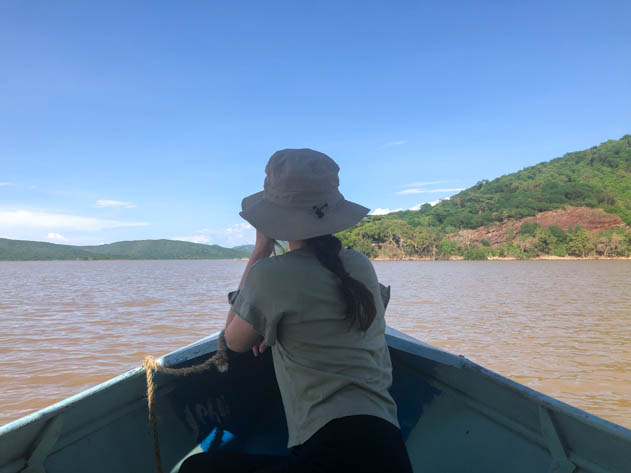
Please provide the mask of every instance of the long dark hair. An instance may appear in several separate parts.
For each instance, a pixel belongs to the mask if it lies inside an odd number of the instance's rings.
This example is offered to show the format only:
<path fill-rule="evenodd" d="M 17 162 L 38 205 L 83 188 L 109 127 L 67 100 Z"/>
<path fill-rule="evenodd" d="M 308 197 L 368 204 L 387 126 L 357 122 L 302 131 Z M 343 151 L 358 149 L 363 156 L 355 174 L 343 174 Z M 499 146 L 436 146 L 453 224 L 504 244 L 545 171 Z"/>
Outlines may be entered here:
<path fill-rule="evenodd" d="M 376 308 L 373 295 L 363 283 L 351 277 L 344 267 L 339 255 L 342 245 L 339 239 L 332 235 L 324 235 L 306 240 L 307 247 L 312 250 L 321 264 L 332 272 L 340 279 L 342 292 L 346 305 L 347 318 L 351 320 L 351 326 L 357 324 L 362 331 L 366 331 L 373 321 L 376 315 Z"/>

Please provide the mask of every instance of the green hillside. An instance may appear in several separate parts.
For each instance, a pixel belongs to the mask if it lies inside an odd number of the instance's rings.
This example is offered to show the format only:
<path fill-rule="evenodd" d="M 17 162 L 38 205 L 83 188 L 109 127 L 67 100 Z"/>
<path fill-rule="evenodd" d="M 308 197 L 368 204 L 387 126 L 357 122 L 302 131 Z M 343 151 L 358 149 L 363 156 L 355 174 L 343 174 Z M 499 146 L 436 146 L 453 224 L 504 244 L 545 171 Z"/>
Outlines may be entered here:
<path fill-rule="evenodd" d="M 77 260 L 124 259 L 230 259 L 247 257 L 250 253 L 246 250 L 230 249 L 215 245 L 207 245 L 180 241 L 166 240 L 150 240 L 128 241 L 96 246 L 75 246 L 29 241 L 0 239 L 0 260 Z"/>
<path fill-rule="evenodd" d="M 390 218 L 402 218 L 414 226 L 439 226 L 456 228 L 474 228 L 500 222 L 509 218 L 521 218 L 535 215 L 539 212 L 570 206 L 598 207 L 620 216 L 626 224 L 631 224 L 631 135 L 626 135 L 619 140 L 611 140 L 583 151 L 569 153 L 562 157 L 535 165 L 490 181 L 484 180 L 433 207 L 427 204 L 417 212 L 411 211 L 391 214 Z"/>
<path fill-rule="evenodd" d="M 469 188 L 434 206 L 425 203 L 419 211 L 404 211 L 377 217 L 368 217 L 353 228 L 339 234 L 345 244 L 356 247 L 374 257 L 386 256 L 383 250 L 397 250 L 400 255 L 430 257 L 466 256 L 474 250 L 479 257 L 490 254 L 492 250 L 477 249 L 461 242 L 457 236 L 463 229 L 473 229 L 533 217 L 545 211 L 575 207 L 598 209 L 619 216 L 627 225 L 631 225 L 631 135 L 625 135 L 619 140 L 611 140 L 583 151 L 569 153 L 561 157 L 491 180 L 484 180 Z M 527 257 L 545 254 L 573 254 L 571 249 L 560 248 L 566 236 L 541 235 L 537 237 L 554 237 L 554 245 L 542 245 L 543 250 L 514 251 L 514 256 Z M 623 243 L 614 253 L 626 254 L 630 251 Z M 509 251 L 515 235 L 508 235 L 505 253 Z M 596 240 L 591 251 L 579 251 L 581 255 L 598 252 Z M 624 241 L 628 232 L 615 230 Z M 526 236 L 535 237 L 536 229 Z M 610 235 L 590 235 L 594 238 Z M 551 250 L 556 245 L 556 253 Z"/>
<path fill-rule="evenodd" d="M 85 260 L 92 259 L 111 259 L 109 256 L 96 254 L 86 251 L 74 246 L 32 241 L 13 240 L 0 238 L 0 260 L 68 260 L 81 259 Z"/>
<path fill-rule="evenodd" d="M 233 247 L 231 248 L 234 250 L 244 252 L 248 254 L 246 255 L 250 255 L 253 251 L 256 245 L 252 244 L 247 244 L 245 245 L 241 245 Z"/>
<path fill-rule="evenodd" d="M 123 241 L 105 245 L 81 247 L 82 249 L 93 253 L 115 257 L 121 256 L 130 259 L 228 259 L 246 257 L 248 252 L 226 248 L 216 245 L 208 245 L 181 241 L 169 240 L 140 240 L 138 241 Z"/>

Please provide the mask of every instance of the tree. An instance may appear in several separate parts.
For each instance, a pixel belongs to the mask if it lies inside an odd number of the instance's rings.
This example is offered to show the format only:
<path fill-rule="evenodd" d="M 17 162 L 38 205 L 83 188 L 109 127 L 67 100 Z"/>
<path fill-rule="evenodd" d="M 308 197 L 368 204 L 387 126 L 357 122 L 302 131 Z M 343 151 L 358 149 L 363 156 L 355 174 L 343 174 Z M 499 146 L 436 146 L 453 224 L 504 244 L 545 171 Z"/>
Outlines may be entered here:
<path fill-rule="evenodd" d="M 549 229 L 538 228 L 535 233 L 535 240 L 534 246 L 540 253 L 549 254 L 557 243 L 557 240 Z"/>
<path fill-rule="evenodd" d="M 506 230 L 506 242 L 507 246 L 512 246 L 514 237 L 514 231 L 512 226 L 508 226 Z"/>
<path fill-rule="evenodd" d="M 611 236 L 610 243 L 610 250 L 612 255 L 621 256 L 625 256 L 627 253 L 624 242 L 624 236 L 617 233 L 615 233 Z"/>
<path fill-rule="evenodd" d="M 477 247 L 471 247 L 466 250 L 464 254 L 464 259 L 467 260 L 488 260 L 486 252 L 483 248 Z"/>
<path fill-rule="evenodd" d="M 462 250 L 458 244 L 454 241 L 448 240 L 444 240 L 439 243 L 437 250 L 439 258 L 443 259 L 447 259 L 452 256 L 459 255 Z"/>
<path fill-rule="evenodd" d="M 601 236 L 596 243 L 595 249 L 597 254 L 607 257 L 611 249 L 610 244 L 610 239 L 605 236 Z"/>
<path fill-rule="evenodd" d="M 519 254 L 515 256 L 517 256 L 520 258 L 529 258 L 534 257 L 538 255 L 538 251 L 535 246 L 536 238 L 532 236 L 524 238 L 520 238 L 516 245 L 519 250 Z"/>
<path fill-rule="evenodd" d="M 416 251 L 420 256 L 436 258 L 437 246 L 438 239 L 435 235 L 428 232 L 417 232 L 415 236 Z"/>
<path fill-rule="evenodd" d="M 585 257 L 593 247 L 589 232 L 578 225 L 577 227 L 568 229 L 565 246 L 568 255 Z"/>
<path fill-rule="evenodd" d="M 561 243 L 565 241 L 566 234 L 562 228 L 556 225 L 549 225 L 548 230 L 557 241 Z"/>
<path fill-rule="evenodd" d="M 519 234 L 522 235 L 534 236 L 537 230 L 540 226 L 538 222 L 525 221 L 527 222 L 523 222 L 519 230 Z"/>

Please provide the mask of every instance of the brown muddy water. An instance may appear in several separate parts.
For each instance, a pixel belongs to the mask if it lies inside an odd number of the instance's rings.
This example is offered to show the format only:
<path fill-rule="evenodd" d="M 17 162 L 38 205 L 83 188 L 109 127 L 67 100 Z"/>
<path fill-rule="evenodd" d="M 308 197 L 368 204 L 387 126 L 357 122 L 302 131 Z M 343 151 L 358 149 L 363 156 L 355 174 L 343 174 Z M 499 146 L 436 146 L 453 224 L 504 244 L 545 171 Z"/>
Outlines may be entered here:
<path fill-rule="evenodd" d="M 420 262 L 375 262 L 375 266 L 382 283 L 392 286 L 392 299 L 387 312 L 388 324 L 424 341 L 470 359 L 509 378 L 631 429 L 631 261 L 550 261 Z M 236 287 L 245 263 L 241 261 L 197 261 L 0 262 L 0 426 L 139 365 L 144 355 L 162 355 L 214 332 L 222 326 L 228 307 L 225 294 Z"/>

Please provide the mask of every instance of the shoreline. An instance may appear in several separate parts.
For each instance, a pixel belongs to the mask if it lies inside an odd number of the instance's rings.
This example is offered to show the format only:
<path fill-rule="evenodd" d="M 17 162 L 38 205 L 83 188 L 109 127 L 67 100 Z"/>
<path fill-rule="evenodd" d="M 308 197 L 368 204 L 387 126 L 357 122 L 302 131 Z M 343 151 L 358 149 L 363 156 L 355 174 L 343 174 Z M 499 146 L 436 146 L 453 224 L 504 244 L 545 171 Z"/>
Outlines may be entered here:
<path fill-rule="evenodd" d="M 91 262 L 114 261 L 248 261 L 249 258 L 242 257 L 244 258 L 122 258 L 82 259 L 81 258 L 77 259 L 0 259 L 0 263 L 5 262 Z"/>
<path fill-rule="evenodd" d="M 248 258 L 241 258 L 127 258 L 95 259 L 40 259 L 26 260 L 0 259 L 0 263 L 5 262 L 86 262 L 113 261 L 248 261 Z M 550 255 L 537 256 L 539 257 L 529 258 L 502 257 L 490 256 L 485 260 L 466 260 L 469 261 L 594 261 L 598 260 L 613 261 L 631 261 L 631 256 L 604 257 L 600 256 L 592 256 L 584 257 L 568 256 L 562 257 Z M 382 262 L 429 261 L 465 261 L 464 257 L 460 256 L 454 256 L 444 259 L 438 259 L 427 257 L 392 258 L 382 257 L 370 258 L 371 261 Z"/>
<path fill-rule="evenodd" d="M 497 257 L 491 256 L 484 260 L 466 260 L 469 261 L 595 261 L 599 260 L 612 261 L 631 261 L 631 256 L 623 257 L 624 256 L 614 257 L 582 257 L 568 256 L 562 257 L 550 255 L 545 255 L 532 258 L 523 258 L 523 259 L 512 257 Z M 426 257 L 392 258 L 379 257 L 370 259 L 377 262 L 389 262 L 424 261 L 465 261 L 464 257 L 460 256 L 456 256 L 445 259 L 437 259 Z"/>

